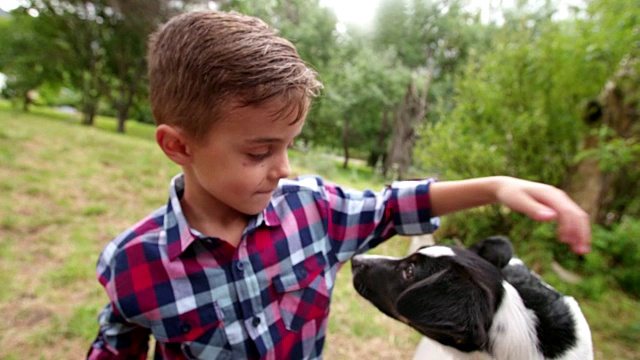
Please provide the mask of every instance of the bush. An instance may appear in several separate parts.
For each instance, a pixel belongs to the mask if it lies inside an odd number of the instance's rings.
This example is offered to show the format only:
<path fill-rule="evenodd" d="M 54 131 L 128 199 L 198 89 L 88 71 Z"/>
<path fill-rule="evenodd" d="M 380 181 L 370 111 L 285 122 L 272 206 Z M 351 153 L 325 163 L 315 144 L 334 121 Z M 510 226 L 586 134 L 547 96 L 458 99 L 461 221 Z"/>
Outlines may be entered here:
<path fill-rule="evenodd" d="M 563 290 L 577 291 L 579 296 L 597 300 L 611 287 L 617 287 L 635 298 L 640 298 L 640 244 L 637 239 L 640 232 L 640 219 L 628 217 L 609 228 L 597 225 L 593 227 L 592 252 L 583 256 L 579 256 L 569 251 L 567 245 L 557 241 L 556 226 L 552 223 L 539 223 L 531 220 L 520 214 L 508 211 L 495 206 L 492 206 L 450 215 L 443 219 L 442 227 L 437 234 L 438 242 L 445 243 L 460 242 L 467 246 L 485 237 L 493 235 L 504 235 L 509 237 L 512 241 L 516 255 L 523 259 L 531 268 L 547 277 L 544 273 L 550 271 L 549 266 L 554 259 L 565 268 L 583 275 L 583 281 L 570 289 L 558 289 Z M 549 280 L 553 286 L 559 285 L 560 281 Z"/>
<path fill-rule="evenodd" d="M 621 222 L 615 224 L 610 228 L 598 226 L 594 228 L 593 253 L 585 256 L 586 258 L 600 254 L 603 258 L 599 261 L 591 261 L 586 264 L 590 267 L 585 266 L 585 270 L 592 274 L 599 273 L 603 273 L 608 274 L 614 278 L 617 284 L 626 292 L 637 298 L 640 298 L 640 245 L 638 242 L 638 234 L 640 234 L 640 220 L 632 218 L 623 218 Z"/>

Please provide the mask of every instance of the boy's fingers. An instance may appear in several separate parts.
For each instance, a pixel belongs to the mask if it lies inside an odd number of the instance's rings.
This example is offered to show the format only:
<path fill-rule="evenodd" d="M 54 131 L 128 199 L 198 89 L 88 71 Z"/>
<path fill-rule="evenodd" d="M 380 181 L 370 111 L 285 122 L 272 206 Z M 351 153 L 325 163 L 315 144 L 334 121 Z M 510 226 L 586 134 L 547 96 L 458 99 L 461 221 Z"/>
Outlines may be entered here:
<path fill-rule="evenodd" d="M 546 186 L 542 189 L 536 187 L 535 191 L 510 192 L 508 201 L 503 202 L 508 206 L 514 210 L 522 213 L 537 221 L 547 221 L 558 220 L 558 236 L 560 241 L 568 244 L 573 252 L 580 254 L 585 254 L 590 251 L 591 231 L 590 226 L 590 222 L 588 214 L 572 201 L 565 192 L 556 188 L 550 186 Z"/>
<path fill-rule="evenodd" d="M 590 220 L 588 214 L 575 203 L 565 192 L 556 189 L 555 193 L 549 194 L 547 198 L 539 199 L 547 205 L 554 208 L 558 215 L 558 236 L 560 241 L 569 244 L 572 251 L 578 254 L 587 254 L 590 250 L 591 233 L 590 224 Z"/>
<path fill-rule="evenodd" d="M 574 212 L 560 217 L 558 227 L 558 234 L 561 241 L 569 244 L 572 251 L 578 254 L 587 254 L 591 249 L 590 243 L 591 239 L 591 232 L 589 216 L 581 209 L 579 209 Z"/>
<path fill-rule="evenodd" d="M 537 221 L 550 221 L 556 219 L 558 216 L 558 212 L 552 208 L 535 199 L 525 192 L 513 192 L 506 195 L 509 197 L 502 202 L 513 210 L 524 214 Z"/>

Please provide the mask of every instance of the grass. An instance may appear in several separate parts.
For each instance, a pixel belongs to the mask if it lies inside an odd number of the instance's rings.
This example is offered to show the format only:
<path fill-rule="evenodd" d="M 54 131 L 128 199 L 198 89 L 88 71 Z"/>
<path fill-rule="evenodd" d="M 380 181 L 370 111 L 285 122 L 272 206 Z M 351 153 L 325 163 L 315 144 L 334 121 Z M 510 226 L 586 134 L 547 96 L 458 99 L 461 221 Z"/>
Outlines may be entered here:
<path fill-rule="evenodd" d="M 102 248 L 116 235 L 166 201 L 168 182 L 180 169 L 166 159 L 154 143 L 152 126 L 130 122 L 126 125 L 135 135 L 114 134 L 115 124 L 112 119 L 98 118 L 95 129 L 80 126 L 76 117 L 39 108 L 30 114 L 15 112 L 0 102 L 0 215 L 0 313 L 4 314 L 0 327 L 0 359 L 55 359 L 83 358 L 97 331 L 97 314 L 105 304 L 106 296 L 95 279 L 95 263 Z M 334 292 L 325 353 L 325 359 L 397 359 L 410 358 L 420 337 L 413 331 L 382 314 L 355 293 L 350 282 L 350 270 L 346 268 L 339 273 Z M 580 301 L 592 327 L 597 359 L 640 359 L 640 349 L 636 346 L 640 339 L 640 303 L 611 288 L 599 301 Z M 380 188 L 385 182 L 363 167 L 355 166 L 347 170 L 340 168 L 340 162 L 317 154 L 295 152 L 291 154 L 294 174 L 315 173 L 353 188 Z M 378 247 L 374 252 L 400 256 L 408 250 L 408 239 L 396 238 Z"/>

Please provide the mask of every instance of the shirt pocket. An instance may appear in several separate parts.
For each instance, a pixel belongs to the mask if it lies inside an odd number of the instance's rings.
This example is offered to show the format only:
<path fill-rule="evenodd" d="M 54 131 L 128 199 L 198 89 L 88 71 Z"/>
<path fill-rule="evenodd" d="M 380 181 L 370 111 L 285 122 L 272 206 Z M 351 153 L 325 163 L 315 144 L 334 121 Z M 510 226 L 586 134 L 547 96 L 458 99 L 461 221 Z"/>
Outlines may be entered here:
<path fill-rule="evenodd" d="M 224 330 L 224 324 L 222 320 L 222 314 L 217 307 L 216 303 L 212 301 L 195 309 L 181 313 L 175 316 L 165 317 L 160 320 L 151 322 L 151 331 L 156 339 L 167 352 L 172 353 L 179 351 L 186 359 L 230 359 L 231 354 Z"/>
<path fill-rule="evenodd" d="M 322 253 L 317 253 L 300 262 L 283 269 L 281 274 L 273 279 L 274 286 L 279 296 L 279 307 L 284 324 L 288 330 L 297 332 L 309 321 L 320 318 L 324 318 L 328 314 L 329 300 L 329 295 L 325 277 L 326 260 Z"/>

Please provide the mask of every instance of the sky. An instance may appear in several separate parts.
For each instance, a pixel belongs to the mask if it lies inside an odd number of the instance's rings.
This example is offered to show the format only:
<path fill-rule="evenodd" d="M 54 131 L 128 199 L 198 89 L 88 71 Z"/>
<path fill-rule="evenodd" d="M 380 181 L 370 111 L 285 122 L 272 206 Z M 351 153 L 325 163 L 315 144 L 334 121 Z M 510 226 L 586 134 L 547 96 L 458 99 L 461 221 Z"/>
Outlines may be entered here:
<path fill-rule="evenodd" d="M 341 22 L 350 23 L 361 25 L 365 25 L 368 21 L 372 20 L 379 0 L 321 0 L 321 3 L 326 6 L 333 8 Z M 21 4 L 21 0 L 0 0 L 0 8 L 6 11 L 12 10 Z"/>
<path fill-rule="evenodd" d="M 0 9 L 7 11 L 11 10 L 15 8 L 20 5 L 20 1 L 18 0 L 0 0 Z"/>
<path fill-rule="evenodd" d="M 321 0 L 320 4 L 333 8 L 340 22 L 349 24 L 353 24 L 365 26 L 373 19 L 380 0 Z M 469 0 L 469 8 L 482 11 L 483 19 L 488 15 L 491 4 L 492 3 L 496 6 L 501 3 L 506 8 L 513 6 L 516 0 Z M 584 0 L 557 0 L 558 12 L 557 16 L 561 17 L 566 17 L 568 13 L 568 6 L 582 4 Z M 538 0 L 539 3 L 544 1 Z"/>
<path fill-rule="evenodd" d="M 348 24 L 353 24 L 365 26 L 372 20 L 380 0 L 321 0 L 321 4 L 333 8 L 340 22 Z M 493 2 L 497 4 L 501 2 L 506 6 L 514 3 L 514 0 L 470 0 L 470 7 L 477 9 L 481 9 L 486 13 L 489 7 L 489 4 Z M 18 6 L 22 2 L 19 0 L 0 0 L 0 8 L 6 11 L 10 10 Z M 568 4 L 579 4 L 583 0 L 560 0 L 556 2 L 564 5 L 560 7 L 560 16 L 562 16 Z"/>
<path fill-rule="evenodd" d="M 325 6 L 332 8 L 336 14 L 340 22 L 351 24 L 362 25 L 362 26 L 367 25 L 368 22 L 373 20 L 378 4 L 381 0 L 321 0 L 320 3 Z"/>

